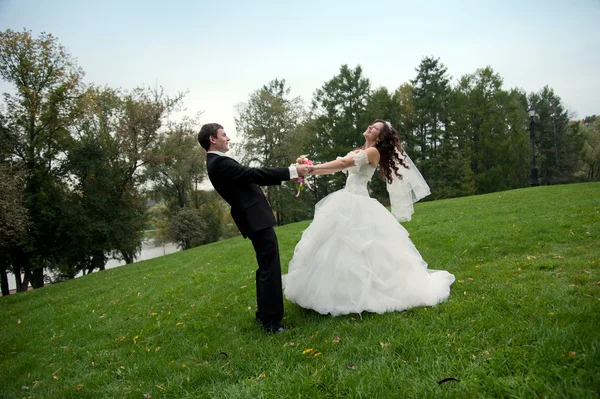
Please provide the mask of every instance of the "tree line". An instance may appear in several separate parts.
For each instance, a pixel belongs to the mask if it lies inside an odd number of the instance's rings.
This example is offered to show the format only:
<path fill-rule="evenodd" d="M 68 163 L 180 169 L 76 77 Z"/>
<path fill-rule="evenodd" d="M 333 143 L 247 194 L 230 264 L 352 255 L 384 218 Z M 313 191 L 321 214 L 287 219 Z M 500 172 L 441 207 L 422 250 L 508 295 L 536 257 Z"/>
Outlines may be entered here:
<path fill-rule="evenodd" d="M 19 291 L 72 277 L 102 269 L 112 256 L 133 263 L 148 229 L 186 249 L 238 234 L 225 204 L 213 190 L 200 189 L 206 177 L 205 155 L 196 140 L 201 114 L 174 122 L 171 113 L 181 110 L 186 93 L 166 94 L 162 89 L 143 87 L 128 91 L 83 82 L 84 73 L 54 35 L 43 33 L 34 38 L 29 30 L 0 32 L 0 76 L 12 89 L 0 102 L 0 273 L 3 296 L 8 294 L 7 273 L 14 273 Z M 441 60 L 426 56 L 416 69 L 416 76 L 391 92 L 381 87 L 373 88 L 360 67 L 341 66 L 339 73 L 316 90 L 309 106 L 300 97 L 292 97 L 284 79 L 275 79 L 249 95 L 248 101 L 238 104 L 235 123 L 241 139 L 234 151 L 247 165 L 284 166 L 292 164 L 298 155 L 305 154 L 318 163 L 331 160 L 361 145 L 363 130 L 376 118 L 389 120 L 398 131 L 406 149 L 433 189 L 431 199 L 456 197 L 529 186 L 531 159 L 528 108 L 536 107 L 534 149 L 543 185 L 600 179 L 600 117 L 590 116 L 575 122 L 559 98 L 549 86 L 529 95 L 520 89 L 503 89 L 502 78 L 488 66 L 462 77 L 454 84 Z M 313 189 L 297 197 L 293 183 L 265 188 L 279 225 L 311 218 L 315 202 L 344 185 L 343 174 L 313 177 Z M 386 204 L 385 184 L 374 176 L 369 188 L 373 196 Z"/>

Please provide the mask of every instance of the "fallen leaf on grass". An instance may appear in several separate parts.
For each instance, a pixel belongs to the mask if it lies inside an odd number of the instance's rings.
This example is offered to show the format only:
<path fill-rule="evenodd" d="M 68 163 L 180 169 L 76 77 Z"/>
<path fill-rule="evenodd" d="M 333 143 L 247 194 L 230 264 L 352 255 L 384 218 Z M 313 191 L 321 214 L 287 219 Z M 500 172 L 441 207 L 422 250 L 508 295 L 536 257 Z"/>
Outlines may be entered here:
<path fill-rule="evenodd" d="M 178 326 L 182 325 L 185 323 L 183 322 L 179 322 L 175 325 Z"/>
<path fill-rule="evenodd" d="M 354 364 L 349 364 L 348 366 L 347 364 L 347 369 L 352 370 L 356 370 L 356 365 Z"/>
<path fill-rule="evenodd" d="M 150 399 L 153 397 L 148 393 L 144 393 L 143 395 L 144 399 Z"/>
<path fill-rule="evenodd" d="M 339 343 L 340 341 L 340 337 L 336 337 L 331 341 L 334 343 Z"/>
<path fill-rule="evenodd" d="M 576 356 L 576 352 L 572 351 L 568 352 L 568 357 L 571 358 L 575 357 Z"/>
<path fill-rule="evenodd" d="M 309 353 L 313 352 L 315 350 L 311 348 L 308 348 L 306 349 L 302 352 L 303 355 Z"/>

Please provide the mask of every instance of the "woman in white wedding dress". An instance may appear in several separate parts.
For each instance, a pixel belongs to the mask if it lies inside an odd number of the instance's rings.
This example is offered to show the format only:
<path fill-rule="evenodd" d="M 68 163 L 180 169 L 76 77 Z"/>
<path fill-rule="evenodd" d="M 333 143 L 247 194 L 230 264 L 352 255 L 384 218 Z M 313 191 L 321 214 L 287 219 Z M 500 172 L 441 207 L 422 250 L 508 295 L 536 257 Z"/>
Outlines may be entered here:
<path fill-rule="evenodd" d="M 397 221 L 409 220 L 413 210 L 413 203 L 429 193 L 429 188 L 400 145 L 397 133 L 388 122 L 377 120 L 364 132 L 365 145 L 334 161 L 314 166 L 311 174 L 328 174 L 346 170 L 348 174 L 345 188 L 327 196 L 316 205 L 314 218 L 297 245 L 288 269 L 288 274 L 283 276 L 284 292 L 287 299 L 305 308 L 333 316 L 350 313 L 399 311 L 418 306 L 431 306 L 447 299 L 455 276 L 445 271 L 428 270 L 427 265 L 410 239 L 408 233 Z M 387 183 L 392 205 L 392 214 L 376 200 L 368 197 L 367 184 L 379 164 L 381 176 Z"/>

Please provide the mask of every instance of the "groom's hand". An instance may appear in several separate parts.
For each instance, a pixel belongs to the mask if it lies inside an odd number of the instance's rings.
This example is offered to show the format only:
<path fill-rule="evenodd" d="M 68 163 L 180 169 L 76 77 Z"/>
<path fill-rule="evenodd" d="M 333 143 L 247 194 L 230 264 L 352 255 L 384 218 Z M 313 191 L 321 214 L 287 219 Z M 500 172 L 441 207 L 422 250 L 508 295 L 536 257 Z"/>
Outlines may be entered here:
<path fill-rule="evenodd" d="M 302 177 L 307 175 L 310 171 L 310 166 L 308 165 L 297 165 L 296 168 L 297 171 L 299 176 Z"/>

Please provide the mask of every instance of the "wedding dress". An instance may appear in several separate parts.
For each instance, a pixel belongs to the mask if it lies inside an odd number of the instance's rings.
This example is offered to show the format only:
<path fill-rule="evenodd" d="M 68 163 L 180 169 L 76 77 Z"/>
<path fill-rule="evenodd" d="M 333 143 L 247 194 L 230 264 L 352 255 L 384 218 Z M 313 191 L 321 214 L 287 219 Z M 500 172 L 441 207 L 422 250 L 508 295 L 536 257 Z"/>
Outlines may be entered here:
<path fill-rule="evenodd" d="M 427 264 L 409 238 L 409 234 L 387 209 L 376 200 L 368 196 L 367 185 L 376 169 L 369 165 L 366 152 L 361 150 L 347 154 L 355 158 L 355 165 L 347 170 L 348 175 L 345 188 L 329 195 L 316 204 L 314 220 L 303 233 L 289 264 L 287 275 L 283 276 L 284 291 L 286 298 L 304 308 L 312 309 L 322 314 L 338 315 L 351 313 L 400 311 L 417 306 L 432 306 L 447 299 L 450 293 L 450 286 L 455 280 L 454 276 L 446 271 L 428 270 Z M 412 214 L 412 201 L 409 207 Z"/>

